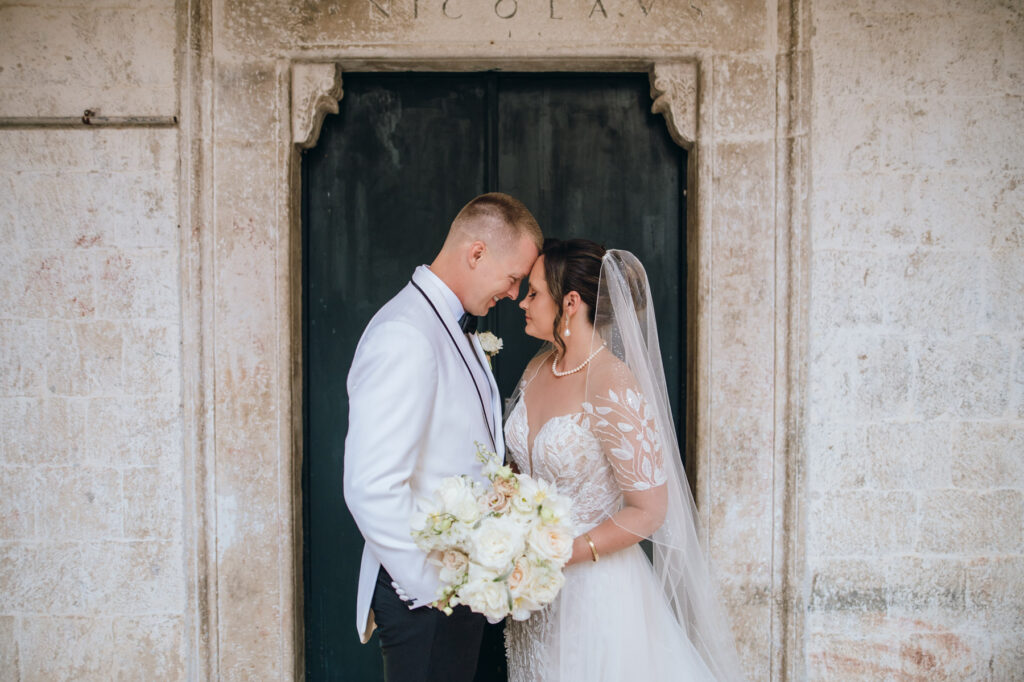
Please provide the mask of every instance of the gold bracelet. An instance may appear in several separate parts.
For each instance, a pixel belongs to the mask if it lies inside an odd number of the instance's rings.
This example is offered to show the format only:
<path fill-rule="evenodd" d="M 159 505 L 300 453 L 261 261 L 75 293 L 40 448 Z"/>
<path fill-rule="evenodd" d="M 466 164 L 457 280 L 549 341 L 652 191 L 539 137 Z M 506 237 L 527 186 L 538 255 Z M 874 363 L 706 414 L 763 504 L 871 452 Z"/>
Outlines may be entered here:
<path fill-rule="evenodd" d="M 583 535 L 584 538 L 588 544 L 591 551 L 592 552 L 593 562 L 597 562 L 599 560 L 599 556 L 594 543 L 592 539 L 589 534 L 585 532 Z"/>

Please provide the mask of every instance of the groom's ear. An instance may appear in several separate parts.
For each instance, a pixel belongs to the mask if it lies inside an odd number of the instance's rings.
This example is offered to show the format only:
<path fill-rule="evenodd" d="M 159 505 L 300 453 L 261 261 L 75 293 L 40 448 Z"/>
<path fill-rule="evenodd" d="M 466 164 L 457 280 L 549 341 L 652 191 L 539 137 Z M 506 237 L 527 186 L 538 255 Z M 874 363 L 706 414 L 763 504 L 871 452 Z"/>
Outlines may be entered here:
<path fill-rule="evenodd" d="M 471 269 L 475 269 L 482 259 L 484 254 L 486 251 L 486 244 L 480 240 L 476 240 L 469 245 L 467 252 L 467 263 Z"/>

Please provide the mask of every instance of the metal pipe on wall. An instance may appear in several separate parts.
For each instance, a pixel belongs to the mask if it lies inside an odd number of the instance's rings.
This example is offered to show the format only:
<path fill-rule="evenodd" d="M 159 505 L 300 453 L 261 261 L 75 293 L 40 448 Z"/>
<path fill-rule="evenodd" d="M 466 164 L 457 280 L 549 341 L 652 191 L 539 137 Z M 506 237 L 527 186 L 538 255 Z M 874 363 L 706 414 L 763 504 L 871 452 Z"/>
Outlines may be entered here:
<path fill-rule="evenodd" d="M 83 128 L 88 127 L 101 128 L 158 127 L 171 127 L 178 126 L 178 116 L 97 116 L 95 111 L 86 109 L 80 117 L 0 117 L 0 128 Z"/>

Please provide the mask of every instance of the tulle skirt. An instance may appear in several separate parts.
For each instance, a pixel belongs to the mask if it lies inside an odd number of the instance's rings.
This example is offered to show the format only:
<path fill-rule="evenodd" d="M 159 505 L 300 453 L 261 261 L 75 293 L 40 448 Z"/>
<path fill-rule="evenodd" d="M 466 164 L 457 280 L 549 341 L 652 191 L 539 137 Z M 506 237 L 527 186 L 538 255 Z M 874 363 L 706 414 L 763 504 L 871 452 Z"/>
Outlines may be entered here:
<path fill-rule="evenodd" d="M 635 545 L 617 553 L 601 557 L 599 562 L 582 563 L 566 568 L 564 586 L 555 602 L 524 621 L 507 621 L 506 626 L 506 644 L 510 682 L 640 682 L 665 680 L 694 681 L 714 680 L 712 674 L 673 615 L 647 558 L 639 546 Z"/>

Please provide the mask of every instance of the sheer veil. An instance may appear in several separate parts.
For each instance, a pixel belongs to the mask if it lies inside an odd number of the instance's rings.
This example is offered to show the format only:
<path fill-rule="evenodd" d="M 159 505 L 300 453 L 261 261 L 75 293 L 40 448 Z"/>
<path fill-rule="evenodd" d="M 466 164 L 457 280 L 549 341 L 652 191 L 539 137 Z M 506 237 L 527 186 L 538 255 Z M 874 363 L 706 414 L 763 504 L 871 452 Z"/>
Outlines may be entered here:
<path fill-rule="evenodd" d="M 581 411 L 597 438 L 607 441 L 604 450 L 622 490 L 649 491 L 664 502 L 664 520 L 656 530 L 627 527 L 621 517 L 610 509 L 595 521 L 611 518 L 620 526 L 651 541 L 653 569 L 664 598 L 676 620 L 716 680 L 744 680 L 729 623 L 722 608 L 698 530 L 697 511 L 685 477 L 670 408 L 649 284 L 643 265 L 630 251 L 608 250 L 602 260 L 591 348 L 605 347 L 586 368 L 585 392 L 581 397 Z M 512 409 L 543 364 L 534 359 L 508 406 Z M 551 345 L 545 345 L 541 357 L 551 353 Z M 604 438 L 602 429 L 615 437 Z"/>
<path fill-rule="evenodd" d="M 697 529 L 698 514 L 685 477 L 670 409 L 649 283 L 642 263 L 629 251 L 609 250 L 603 260 L 595 318 L 595 331 L 615 357 L 622 361 L 650 408 L 656 426 L 666 481 L 668 501 L 664 523 L 652 535 L 654 569 L 678 622 L 682 625 L 705 662 L 719 681 L 743 679 L 731 630 L 718 598 L 718 589 L 709 572 L 709 565 Z"/>

